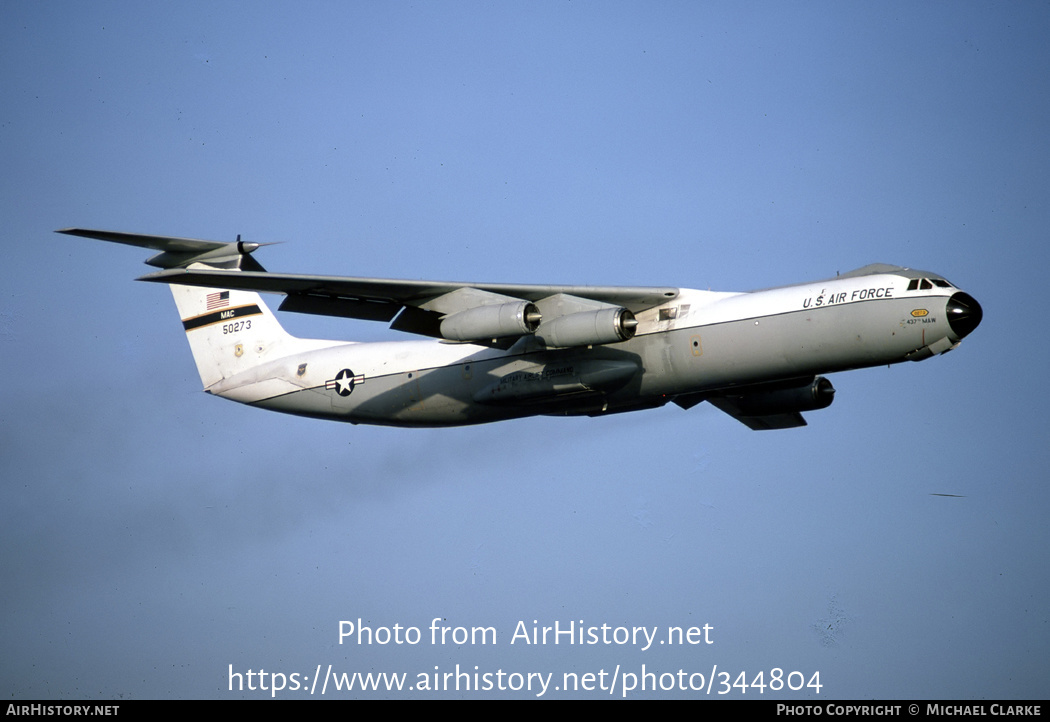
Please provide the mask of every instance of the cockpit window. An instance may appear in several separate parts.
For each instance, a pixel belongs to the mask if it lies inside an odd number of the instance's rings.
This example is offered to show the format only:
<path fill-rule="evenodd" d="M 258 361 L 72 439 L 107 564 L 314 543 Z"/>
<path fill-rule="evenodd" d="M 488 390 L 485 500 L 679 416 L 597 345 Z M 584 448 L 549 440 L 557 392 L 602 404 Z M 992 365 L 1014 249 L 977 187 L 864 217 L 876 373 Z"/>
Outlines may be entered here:
<path fill-rule="evenodd" d="M 952 288 L 952 284 L 943 279 L 924 279 L 911 279 L 907 288 L 908 291 L 923 290 L 928 290 L 932 289 L 934 285 L 941 288 Z"/>

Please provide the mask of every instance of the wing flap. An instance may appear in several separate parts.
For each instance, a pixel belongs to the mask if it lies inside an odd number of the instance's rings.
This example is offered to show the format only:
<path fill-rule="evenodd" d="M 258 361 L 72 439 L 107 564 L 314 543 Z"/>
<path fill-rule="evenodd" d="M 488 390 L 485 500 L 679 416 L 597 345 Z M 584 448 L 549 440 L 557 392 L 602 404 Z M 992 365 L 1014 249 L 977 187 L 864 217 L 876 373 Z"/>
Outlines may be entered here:
<path fill-rule="evenodd" d="M 289 294 L 278 308 L 282 311 L 353 318 L 364 320 L 383 321 L 388 322 L 396 316 L 401 306 L 394 303 L 377 301 L 350 299 L 342 299 L 333 297 L 308 294 Z"/>

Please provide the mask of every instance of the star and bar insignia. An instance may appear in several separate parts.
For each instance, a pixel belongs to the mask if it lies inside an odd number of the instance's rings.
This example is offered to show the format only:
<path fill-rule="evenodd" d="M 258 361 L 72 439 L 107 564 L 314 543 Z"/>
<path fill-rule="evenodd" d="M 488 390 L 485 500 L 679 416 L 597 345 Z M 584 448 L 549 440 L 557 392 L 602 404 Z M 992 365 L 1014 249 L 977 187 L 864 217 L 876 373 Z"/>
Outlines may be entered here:
<path fill-rule="evenodd" d="M 325 382 L 325 390 L 334 390 L 341 396 L 349 396 L 357 385 L 363 383 L 365 379 L 365 375 L 354 375 L 352 370 L 345 368 L 338 372 L 335 378 Z"/>

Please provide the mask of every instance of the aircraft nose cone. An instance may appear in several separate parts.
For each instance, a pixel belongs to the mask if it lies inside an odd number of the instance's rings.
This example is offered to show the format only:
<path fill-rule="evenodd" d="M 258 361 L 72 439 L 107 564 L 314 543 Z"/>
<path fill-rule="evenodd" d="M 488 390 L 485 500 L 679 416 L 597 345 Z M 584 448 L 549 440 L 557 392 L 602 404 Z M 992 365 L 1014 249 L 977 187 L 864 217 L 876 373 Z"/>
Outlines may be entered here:
<path fill-rule="evenodd" d="M 946 312 L 950 328 L 960 340 L 973 331 L 980 323 L 983 317 L 983 311 L 979 303 L 969 294 L 962 292 L 957 292 L 950 297 L 947 305 Z"/>

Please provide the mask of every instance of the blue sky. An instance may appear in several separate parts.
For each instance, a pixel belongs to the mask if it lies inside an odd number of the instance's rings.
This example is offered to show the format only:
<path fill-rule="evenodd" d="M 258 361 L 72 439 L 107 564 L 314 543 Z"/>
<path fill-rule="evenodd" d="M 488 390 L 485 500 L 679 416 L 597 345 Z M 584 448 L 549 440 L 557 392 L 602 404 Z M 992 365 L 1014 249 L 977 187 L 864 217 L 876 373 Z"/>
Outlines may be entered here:
<path fill-rule="evenodd" d="M 823 689 L 780 694 L 790 699 L 1044 697 L 1049 658 L 1046 338 L 1037 315 L 1048 259 L 1050 11 L 1043 3 L 104 3 L 5 3 L 0 14 L 0 197 L 6 272 L 0 304 L 0 549 L 0 689 L 8 698 L 237 698 L 262 694 L 228 690 L 228 667 L 313 676 L 318 664 L 347 672 L 525 672 L 672 671 L 819 671 Z M 756 434 L 708 405 L 592 419 L 530 419 L 465 429 L 406 430 L 357 427 L 259 412 L 204 395 L 167 289 L 132 281 L 147 270 L 139 250 L 51 233 L 67 225 L 226 240 L 283 241 L 257 254 L 269 270 L 366 276 L 746 290 L 821 278 L 877 261 L 939 271 L 983 303 L 985 322 L 958 350 L 930 361 L 835 375 L 836 402 L 800 430 Z M 510 645 L 517 622 L 653 627 L 713 625 L 711 646 Z M 435 616 L 454 626 L 495 626 L 497 645 L 338 645 L 339 620 L 427 629 Z M 381 324 L 287 315 L 281 319 L 296 335 L 363 340 L 400 338 Z M 441 696 L 528 697 L 528 691 L 460 692 Z M 691 697 L 696 693 L 638 691 L 632 697 Z"/>

